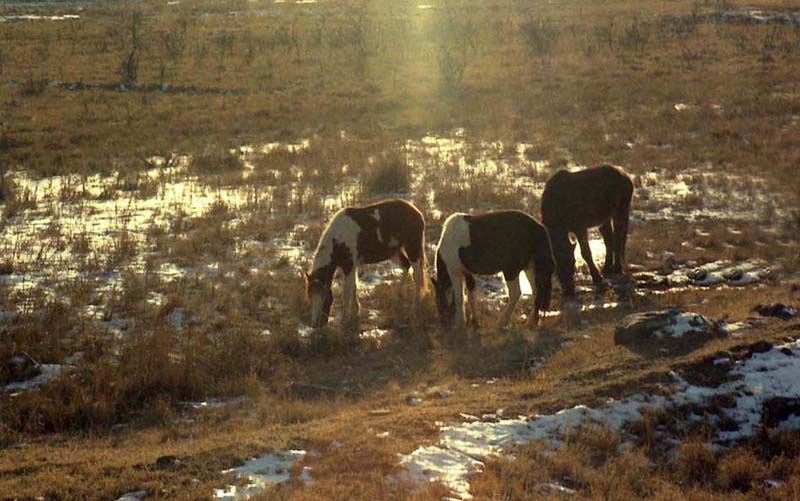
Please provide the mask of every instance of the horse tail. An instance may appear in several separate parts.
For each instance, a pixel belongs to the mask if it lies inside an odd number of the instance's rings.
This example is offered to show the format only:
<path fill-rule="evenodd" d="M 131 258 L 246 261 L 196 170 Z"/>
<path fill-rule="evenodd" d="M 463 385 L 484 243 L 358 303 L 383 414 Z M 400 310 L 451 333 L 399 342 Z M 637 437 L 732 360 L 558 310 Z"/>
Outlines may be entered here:
<path fill-rule="evenodd" d="M 424 225 L 421 233 L 419 254 L 420 268 L 420 278 L 417 284 L 418 289 L 421 295 L 426 295 L 429 289 L 428 280 L 428 275 L 427 268 L 428 266 L 426 254 L 425 235 L 425 227 Z"/>
<path fill-rule="evenodd" d="M 530 284 L 536 288 L 536 296 L 535 303 L 537 311 L 545 310 L 549 310 L 552 294 L 552 276 L 556 268 L 556 264 L 553 253 L 548 230 L 542 226 L 543 231 L 541 237 L 537 241 L 533 259 L 535 284 Z"/>

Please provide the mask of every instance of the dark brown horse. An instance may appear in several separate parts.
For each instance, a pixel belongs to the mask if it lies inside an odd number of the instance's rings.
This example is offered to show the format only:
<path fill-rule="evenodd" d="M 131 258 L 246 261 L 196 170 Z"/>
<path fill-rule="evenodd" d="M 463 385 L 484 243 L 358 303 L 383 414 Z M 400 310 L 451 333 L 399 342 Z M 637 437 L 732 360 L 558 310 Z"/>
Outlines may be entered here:
<path fill-rule="evenodd" d="M 310 271 L 306 273 L 306 292 L 311 304 L 311 324 L 314 328 L 327 324 L 333 300 L 331 285 L 336 270 L 340 268 L 345 276 L 342 323 L 346 322 L 352 317 L 358 317 L 360 307 L 357 296 L 357 268 L 359 264 L 371 264 L 394 258 L 406 272 L 412 266 L 416 285 L 414 299 L 415 315 L 419 307 L 420 295 L 426 291 L 425 222 L 423 215 L 415 206 L 403 200 L 391 199 L 364 206 L 344 208 L 335 214 L 321 236 Z"/>
<path fill-rule="evenodd" d="M 558 171 L 546 183 L 541 202 L 542 221 L 549 230 L 559 278 L 566 296 L 575 296 L 574 278 L 575 266 L 574 247 L 569 238 L 569 232 L 576 236 L 594 283 L 600 284 L 604 281 L 593 260 L 588 239 L 588 229 L 598 226 L 606 247 L 606 253 L 603 274 L 618 274 L 624 272 L 624 261 L 633 188 L 633 180 L 618 166 L 602 165 L 575 172 Z"/>

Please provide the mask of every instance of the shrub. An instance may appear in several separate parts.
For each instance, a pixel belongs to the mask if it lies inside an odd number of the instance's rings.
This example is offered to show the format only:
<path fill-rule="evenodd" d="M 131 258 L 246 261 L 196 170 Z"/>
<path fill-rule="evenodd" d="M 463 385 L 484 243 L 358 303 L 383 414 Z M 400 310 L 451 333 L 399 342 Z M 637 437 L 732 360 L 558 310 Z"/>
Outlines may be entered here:
<path fill-rule="evenodd" d="M 363 184 L 365 191 L 370 194 L 404 193 L 410 191 L 411 177 L 411 171 L 404 155 L 399 152 L 383 153 L 379 158 L 375 160 L 367 171 Z"/>
<path fill-rule="evenodd" d="M 552 55 L 554 51 L 561 33 L 558 28 L 552 21 L 545 19 L 530 19 L 521 25 L 520 29 L 524 40 L 530 54 L 534 57 L 545 59 Z"/>
<path fill-rule="evenodd" d="M 227 149 L 218 147 L 208 147 L 200 155 L 194 156 L 189 164 L 190 172 L 200 175 L 206 175 L 227 173 L 235 171 L 242 171 L 244 167 L 242 159 L 236 154 Z"/>
<path fill-rule="evenodd" d="M 689 484 L 703 484 L 708 482 L 715 477 L 717 468 L 717 459 L 714 454 L 709 445 L 702 441 L 698 440 L 691 440 L 681 444 L 678 449 L 678 453 L 675 462 L 677 473 L 682 482 Z"/>

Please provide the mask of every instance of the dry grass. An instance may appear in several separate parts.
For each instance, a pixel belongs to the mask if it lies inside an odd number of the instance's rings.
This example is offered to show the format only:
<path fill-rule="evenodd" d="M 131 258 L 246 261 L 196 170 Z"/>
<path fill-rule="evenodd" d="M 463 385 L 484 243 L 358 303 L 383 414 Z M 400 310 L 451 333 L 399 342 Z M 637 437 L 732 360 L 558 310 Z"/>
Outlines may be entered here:
<path fill-rule="evenodd" d="M 490 331 L 496 309 L 480 305 L 481 330 L 466 340 L 439 334 L 430 299 L 416 328 L 409 321 L 410 284 L 398 301 L 395 283 L 380 285 L 362 302 L 368 325 L 393 331 L 386 341 L 360 340 L 354 330 L 332 327 L 305 340 L 297 332 L 307 314 L 299 272 L 306 255 L 288 257 L 275 243 L 290 231 L 302 250 L 312 249 L 332 208 L 396 192 L 410 193 L 420 207 L 444 211 L 516 208 L 538 212 L 534 186 L 567 163 L 619 162 L 636 175 L 654 166 L 677 175 L 689 167 L 742 174 L 738 181 L 708 179 L 706 189 L 687 198 L 687 206 L 702 208 L 711 189 L 744 197 L 775 193 L 780 201 L 800 194 L 797 165 L 797 33 L 790 26 L 721 24 L 706 16 L 725 6 L 684 1 L 642 5 L 624 0 L 569 6 L 497 0 L 479 5 L 458 1 L 421 11 L 414 2 L 324 2 L 309 7 L 218 0 L 167 5 L 161 2 L 86 5 L 75 22 L 5 22 L 0 40 L 0 156 L 4 225 L 36 212 L 52 219 L 40 233 L 42 250 L 71 250 L 78 262 L 74 275 L 54 288 L 45 283 L 0 290 L 1 309 L 22 311 L 0 327 L 0 361 L 21 350 L 43 363 L 63 363 L 66 356 L 83 353 L 66 374 L 35 392 L 0 396 L 0 493 L 17 497 L 110 498 L 143 487 L 154 497 L 202 498 L 229 481 L 220 472 L 265 449 L 305 448 L 315 484 L 286 483 L 266 496 L 283 499 L 442 499 L 444 488 L 390 482 L 398 454 L 437 439 L 436 421 L 459 420 L 459 412 L 543 413 L 647 390 L 657 391 L 670 370 L 682 370 L 737 342 L 715 339 L 687 353 L 650 356 L 613 344 L 614 325 L 627 312 L 677 305 L 717 318 L 745 319 L 754 303 L 789 300 L 786 286 L 773 282 L 758 290 L 685 290 L 630 300 L 617 309 L 586 314 L 585 325 L 571 326 L 553 318 L 535 335 L 516 324 L 503 336 Z M 638 440 L 632 447 L 607 429 L 575 429 L 561 450 L 550 453 L 538 444 L 521 447 L 516 460 L 492 460 L 472 484 L 477 498 L 528 499 L 542 496 L 540 483 L 557 482 L 577 490 L 576 498 L 655 499 L 791 498 L 800 495 L 797 433 L 759 437 L 726 454 L 711 453 L 697 428 L 669 458 L 654 431 L 681 416 L 652 415 L 628 429 Z M 797 214 L 781 222 L 775 210 L 759 224 L 632 221 L 629 261 L 655 268 L 664 249 L 686 259 L 763 257 L 791 272 L 799 268 L 795 249 L 774 244 L 796 238 Z M 61 208 L 115 200 L 127 193 L 142 201 L 162 196 L 162 186 L 187 174 L 219 195 L 216 203 L 192 216 L 181 206 L 147 228 L 129 227 L 126 208 L 114 214 L 108 241 L 99 247 L 87 232 L 60 225 Z M 429 133 L 447 135 L 464 126 L 465 165 L 434 155 L 423 173 L 409 161 L 407 143 Z M 18 167 L 42 176 L 76 174 L 52 202 L 38 203 L 5 172 Z M 3 248 L 2 273 L 30 273 L 61 266 L 44 258 L 23 262 L 13 241 Z M 180 402 L 211 397 L 245 397 L 220 409 L 193 412 Z M 517 142 L 530 144 L 523 156 L 550 164 L 521 172 L 510 169 Z M 791 334 L 798 323 L 768 324 L 751 338 L 779 339 Z M 113 182 L 98 195 L 85 188 L 90 173 L 114 174 Z M 419 407 L 406 403 L 411 392 L 427 395 L 440 387 L 455 391 L 447 398 L 424 397 Z M 0 6 L 0 12 L 49 12 L 54 6 Z M 155 459 L 168 453 L 182 459 L 176 468 L 158 469 Z M 161 276 L 161 265 L 181 266 L 178 277 Z M 765 186 L 748 180 L 753 172 L 770 175 Z M 542 357 L 545 367 L 531 374 L 529 359 Z M 231 203 L 222 195 L 237 188 L 246 194 Z M 505 146 L 481 157 L 494 140 Z M 428 241 L 436 241 L 438 227 L 431 223 Z M 767 478 L 785 482 L 771 491 Z M 157 167 L 153 154 L 171 160 Z M 125 324 L 119 336 L 107 326 Z"/>

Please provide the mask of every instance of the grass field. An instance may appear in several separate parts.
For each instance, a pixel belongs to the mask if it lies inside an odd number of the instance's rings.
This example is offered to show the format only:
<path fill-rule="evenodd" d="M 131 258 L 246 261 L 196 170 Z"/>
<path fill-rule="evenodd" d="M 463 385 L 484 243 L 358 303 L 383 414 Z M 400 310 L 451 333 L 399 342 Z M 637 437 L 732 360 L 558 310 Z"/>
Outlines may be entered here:
<path fill-rule="evenodd" d="M 440 443 L 447 424 L 553 414 L 582 404 L 597 409 L 609 398 L 670 394 L 674 373 L 712 387 L 728 377 L 707 364 L 721 353 L 741 364 L 744 347 L 761 340 L 781 344 L 797 337 L 800 321 L 760 318 L 744 331 L 693 345 L 630 346 L 615 341 L 615 329 L 626 314 L 676 306 L 730 323 L 748 320 L 757 303 L 800 303 L 800 11 L 789 2 L 611 0 L 567 2 L 490 0 L 272 2 L 235 0 L 169 2 L 25 2 L 0 5 L 0 364 L 23 352 L 47 369 L 40 387 L 0 387 L 0 498 L 112 499 L 137 490 L 152 498 L 204 499 L 240 480 L 225 472 L 251 457 L 272 451 L 306 450 L 288 469 L 290 479 L 258 494 L 269 499 L 439 499 L 452 493 L 452 482 L 422 482 L 401 465 L 401 455 Z M 628 255 L 637 290 L 594 292 L 582 266 L 579 293 L 585 308 L 577 317 L 552 313 L 539 331 L 528 331 L 519 317 L 532 301 L 526 295 L 508 333 L 490 329 L 506 298 L 498 281 L 484 281 L 478 329 L 464 338 L 438 329 L 432 297 L 426 298 L 420 324 L 409 322 L 411 288 L 399 290 L 400 272 L 387 264 L 367 267 L 361 281 L 362 322 L 310 331 L 301 275 L 326 222 L 338 208 L 395 195 L 411 200 L 427 215 L 427 242 L 437 242 L 444 217 L 453 212 L 517 207 L 538 217 L 542 185 L 559 168 L 575 169 L 604 162 L 622 165 L 636 181 Z M 478 499 L 576 498 L 581 499 L 800 499 L 800 434 L 791 416 L 731 444 L 717 441 L 731 407 L 717 396 L 706 408 L 653 410 L 620 429 L 590 422 L 565 432 L 557 444 L 538 442 L 507 446 L 513 456 L 480 457 L 484 472 L 470 476 L 469 492 Z M 720 285 L 701 286 L 696 267 L 718 277 L 741 270 L 755 282 L 720 277 Z"/>

